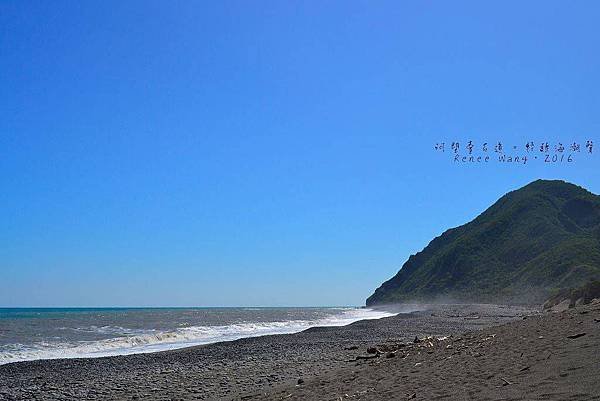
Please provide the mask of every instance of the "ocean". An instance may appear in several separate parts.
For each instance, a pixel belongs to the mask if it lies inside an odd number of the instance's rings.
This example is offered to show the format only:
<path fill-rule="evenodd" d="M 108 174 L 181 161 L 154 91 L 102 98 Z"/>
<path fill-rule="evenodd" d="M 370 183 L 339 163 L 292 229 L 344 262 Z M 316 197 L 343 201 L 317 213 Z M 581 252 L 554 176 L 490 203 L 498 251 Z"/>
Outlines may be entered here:
<path fill-rule="evenodd" d="M 340 326 L 364 319 L 376 319 L 394 315 L 387 312 L 355 307 L 319 308 L 242 308 L 0 308 L 0 364 L 29 360 L 63 358 L 84 358 L 152 352 L 256 336 L 273 334 L 294 333 L 316 326 Z"/>

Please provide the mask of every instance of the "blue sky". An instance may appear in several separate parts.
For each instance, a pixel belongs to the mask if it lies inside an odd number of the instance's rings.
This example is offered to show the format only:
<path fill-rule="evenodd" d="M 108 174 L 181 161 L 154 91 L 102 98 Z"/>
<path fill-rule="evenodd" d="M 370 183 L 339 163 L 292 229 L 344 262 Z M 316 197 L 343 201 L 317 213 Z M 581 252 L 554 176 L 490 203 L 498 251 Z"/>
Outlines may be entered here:
<path fill-rule="evenodd" d="M 600 154 L 576 153 L 574 163 L 482 164 L 453 164 L 450 142 L 524 144 L 528 141 L 566 144 L 596 139 L 600 147 L 600 36 L 597 29 L 600 7 L 597 2 L 432 2 L 304 2 L 158 1 L 52 2 L 2 1 L 0 13 L 0 306 L 360 305 L 382 281 L 392 276 L 406 259 L 446 229 L 470 221 L 503 194 L 538 178 L 563 178 L 600 194 Z M 434 143 L 445 141 L 446 152 L 435 152 Z"/>

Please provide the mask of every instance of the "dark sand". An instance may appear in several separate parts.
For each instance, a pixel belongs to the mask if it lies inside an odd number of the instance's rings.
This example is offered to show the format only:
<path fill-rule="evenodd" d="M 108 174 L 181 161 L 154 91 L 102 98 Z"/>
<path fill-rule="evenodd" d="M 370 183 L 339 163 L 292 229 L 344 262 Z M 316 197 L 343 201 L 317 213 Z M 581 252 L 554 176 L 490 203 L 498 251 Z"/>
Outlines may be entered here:
<path fill-rule="evenodd" d="M 378 320 L 362 321 L 343 327 L 310 329 L 299 334 L 267 336 L 157 353 L 92 359 L 51 360 L 15 363 L 0 366 L 0 400 L 131 400 L 257 399 L 264 400 L 331 400 L 364 399 L 374 400 L 411 399 L 425 400 L 438 399 L 505 399 L 600 400 L 600 304 L 594 304 L 562 313 L 538 315 L 534 309 L 488 305 L 435 305 L 426 310 Z M 447 340 L 428 340 L 413 344 L 413 338 L 450 336 Z M 566 336 L 584 332 L 584 336 L 572 340 Z M 373 359 L 356 359 L 365 356 Z"/>

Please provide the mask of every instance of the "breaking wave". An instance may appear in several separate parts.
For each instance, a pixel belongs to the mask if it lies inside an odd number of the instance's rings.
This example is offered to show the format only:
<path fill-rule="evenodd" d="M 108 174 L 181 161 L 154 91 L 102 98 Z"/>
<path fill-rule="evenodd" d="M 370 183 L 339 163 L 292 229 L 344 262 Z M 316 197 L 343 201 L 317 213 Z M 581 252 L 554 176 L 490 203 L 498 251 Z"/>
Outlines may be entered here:
<path fill-rule="evenodd" d="M 118 326 L 84 327 L 70 330 L 79 330 L 83 332 L 95 332 L 114 335 L 118 337 L 93 341 L 61 342 L 50 342 L 44 341 L 29 345 L 17 344 L 9 344 L 0 347 L 0 364 L 22 361 L 45 359 L 70 358 L 85 358 L 155 352 L 211 343 L 265 335 L 296 333 L 312 327 L 321 326 L 343 326 L 359 320 L 368 319 L 377 319 L 395 315 L 395 313 L 365 309 L 348 309 L 339 314 L 315 320 L 296 320 L 272 322 L 250 322 L 218 326 L 199 326 L 183 327 L 168 331 L 126 329 Z"/>

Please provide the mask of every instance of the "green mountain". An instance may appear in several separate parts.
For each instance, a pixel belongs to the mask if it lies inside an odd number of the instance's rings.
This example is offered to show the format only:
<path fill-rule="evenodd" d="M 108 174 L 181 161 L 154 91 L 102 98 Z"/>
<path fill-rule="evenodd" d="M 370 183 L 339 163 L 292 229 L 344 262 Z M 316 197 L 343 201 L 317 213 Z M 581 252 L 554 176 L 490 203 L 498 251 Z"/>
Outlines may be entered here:
<path fill-rule="evenodd" d="M 562 181 L 537 180 L 500 198 L 497 202 L 476 218 L 467 224 L 448 230 L 433 240 L 420 252 L 410 257 L 395 276 L 381 285 L 367 300 L 367 305 L 399 302 L 443 299 L 460 301 L 503 302 L 539 302 L 560 289 L 578 286 L 591 279 L 600 278 L 600 197 L 578 186 Z"/>

